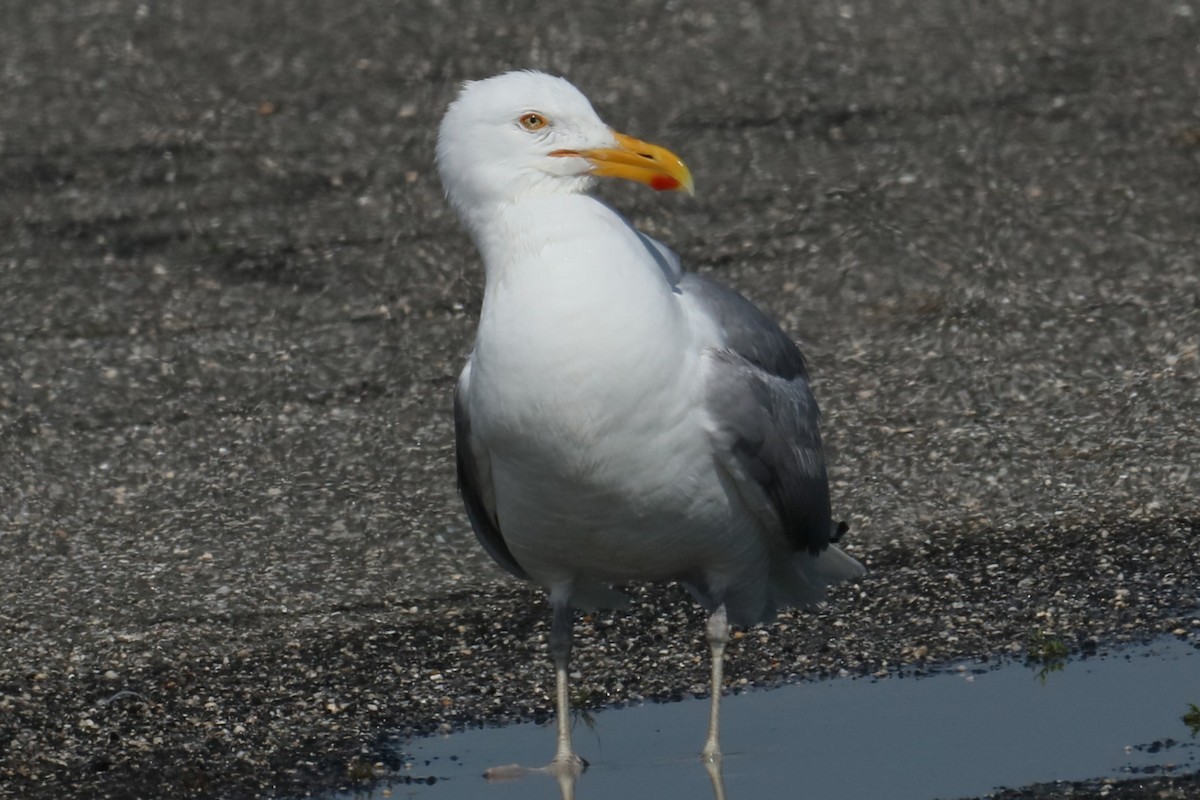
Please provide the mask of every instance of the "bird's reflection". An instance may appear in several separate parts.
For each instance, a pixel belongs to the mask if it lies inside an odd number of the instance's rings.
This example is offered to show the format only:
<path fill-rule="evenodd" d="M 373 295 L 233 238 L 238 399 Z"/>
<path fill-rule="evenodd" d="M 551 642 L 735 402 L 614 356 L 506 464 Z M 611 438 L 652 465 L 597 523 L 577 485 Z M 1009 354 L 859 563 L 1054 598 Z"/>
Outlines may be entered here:
<path fill-rule="evenodd" d="M 541 774 L 553 776 L 558 783 L 562 800 L 574 800 L 576 783 L 587 768 L 586 763 L 582 765 L 571 764 L 555 761 L 544 767 L 534 768 L 522 767 L 516 764 L 488 769 L 485 773 L 485 778 L 490 781 L 505 781 L 519 779 L 528 775 Z M 701 759 L 708 774 L 712 785 L 714 800 L 726 800 L 726 793 L 723 778 L 722 759 L 720 755 L 705 757 Z"/>
<path fill-rule="evenodd" d="M 544 774 L 553 776 L 558 782 L 562 800 L 574 800 L 575 785 L 579 777 L 586 769 L 586 762 L 564 762 L 556 760 L 543 767 L 533 768 L 525 767 L 515 764 L 505 766 L 489 768 L 484 774 L 485 780 L 497 782 L 515 780 L 530 775 Z"/>
<path fill-rule="evenodd" d="M 723 780 L 722 763 L 721 756 L 704 759 L 705 766 L 708 772 L 712 785 L 715 800 L 726 800 L 725 788 Z"/>

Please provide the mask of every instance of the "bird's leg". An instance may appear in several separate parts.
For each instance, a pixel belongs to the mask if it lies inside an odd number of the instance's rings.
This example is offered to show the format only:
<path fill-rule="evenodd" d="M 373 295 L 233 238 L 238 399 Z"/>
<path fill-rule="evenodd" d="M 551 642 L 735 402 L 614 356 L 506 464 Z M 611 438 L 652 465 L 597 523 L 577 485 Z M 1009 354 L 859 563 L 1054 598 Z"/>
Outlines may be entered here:
<path fill-rule="evenodd" d="M 531 769 L 515 764 L 491 768 L 485 771 L 485 777 L 490 780 L 510 780 L 520 778 L 530 773 L 541 773 L 553 775 L 558 781 L 563 800 L 573 800 L 575 781 L 586 767 L 586 763 L 574 752 L 571 741 L 568 684 L 568 667 L 572 641 L 572 610 L 565 599 L 551 596 L 551 604 L 553 613 L 549 644 L 555 667 L 557 717 L 557 745 L 555 757 L 547 766 Z"/>
<path fill-rule="evenodd" d="M 574 752 L 571 741 L 568 675 L 568 667 L 572 644 L 572 610 L 565 599 L 552 598 L 553 617 L 550 638 L 550 648 L 554 663 L 556 680 L 557 736 L 556 754 L 549 768 L 554 772 L 566 772 L 576 776 L 582 772 L 585 763 Z"/>
<path fill-rule="evenodd" d="M 731 630 L 727 618 L 725 607 L 722 603 L 709 617 L 706 627 L 706 639 L 711 649 L 711 693 L 710 718 L 707 739 L 701 755 L 709 763 L 720 761 L 721 751 L 719 743 L 719 717 L 720 703 L 723 684 L 723 659 L 726 646 L 730 639 Z"/>

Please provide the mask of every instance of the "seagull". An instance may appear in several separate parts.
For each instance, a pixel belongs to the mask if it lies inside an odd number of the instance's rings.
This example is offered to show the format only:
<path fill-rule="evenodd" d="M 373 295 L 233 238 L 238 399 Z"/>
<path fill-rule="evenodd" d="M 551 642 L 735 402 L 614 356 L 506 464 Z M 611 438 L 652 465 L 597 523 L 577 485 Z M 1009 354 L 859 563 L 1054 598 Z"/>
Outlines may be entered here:
<path fill-rule="evenodd" d="M 600 177 L 631 180 L 661 191 L 693 192 L 693 178 L 682 160 L 667 149 L 616 132 L 602 121 L 586 97 L 567 80 L 534 71 L 518 71 L 464 84 L 440 124 L 435 158 L 446 195 L 483 257 L 485 288 L 475 343 L 456 385 L 454 405 L 457 482 L 473 530 L 485 551 L 507 571 L 546 589 L 552 611 L 549 645 L 556 674 L 557 746 L 551 769 L 577 774 L 585 767 L 570 743 L 568 687 L 574 609 L 623 608 L 629 601 L 613 584 L 678 580 L 709 614 L 704 632 L 711 654 L 710 722 L 702 756 L 709 763 L 720 761 L 719 716 L 724 651 L 733 625 L 748 626 L 772 620 L 781 607 L 808 607 L 823 601 L 827 587 L 863 574 L 863 567 L 835 545 L 847 526 L 833 521 L 816 404 L 804 358 L 794 342 L 767 315 L 739 293 L 701 275 L 683 270 L 677 253 L 639 230 L 591 192 Z"/>

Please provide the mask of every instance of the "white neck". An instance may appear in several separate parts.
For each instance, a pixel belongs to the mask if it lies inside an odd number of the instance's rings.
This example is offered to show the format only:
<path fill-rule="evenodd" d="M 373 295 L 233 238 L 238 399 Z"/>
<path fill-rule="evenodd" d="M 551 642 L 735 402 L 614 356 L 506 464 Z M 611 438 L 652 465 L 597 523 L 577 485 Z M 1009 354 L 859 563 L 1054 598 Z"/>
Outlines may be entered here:
<path fill-rule="evenodd" d="M 586 194 L 547 198 L 529 198 L 506 209 L 475 231 L 488 274 L 471 379 L 494 383 L 497 395 L 513 397 L 554 375 L 555 387 L 540 386 L 539 404 L 551 403 L 555 396 L 567 407 L 585 397 L 611 397 L 614 413 L 623 405 L 643 401 L 620 394 L 618 386 L 635 377 L 651 386 L 668 380 L 679 370 L 678 339 L 686 336 L 687 323 L 671 284 L 637 232 L 618 213 Z"/>

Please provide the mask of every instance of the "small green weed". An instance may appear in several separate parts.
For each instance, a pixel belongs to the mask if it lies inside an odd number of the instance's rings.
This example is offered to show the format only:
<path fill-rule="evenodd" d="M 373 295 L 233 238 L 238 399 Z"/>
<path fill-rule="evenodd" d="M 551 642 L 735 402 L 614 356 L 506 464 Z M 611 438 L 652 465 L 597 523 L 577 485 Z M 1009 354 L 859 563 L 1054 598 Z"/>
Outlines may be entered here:
<path fill-rule="evenodd" d="M 1188 712 L 1183 715 L 1182 720 L 1189 728 L 1193 738 L 1200 734 L 1200 706 L 1194 703 L 1190 703 Z"/>
<path fill-rule="evenodd" d="M 1026 646 L 1026 662 L 1029 666 L 1038 668 L 1037 677 L 1044 684 L 1050 673 L 1061 671 L 1065 668 L 1069 650 L 1062 640 L 1038 630 L 1029 636 Z"/>

